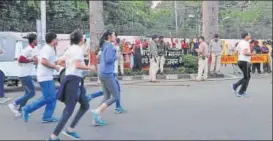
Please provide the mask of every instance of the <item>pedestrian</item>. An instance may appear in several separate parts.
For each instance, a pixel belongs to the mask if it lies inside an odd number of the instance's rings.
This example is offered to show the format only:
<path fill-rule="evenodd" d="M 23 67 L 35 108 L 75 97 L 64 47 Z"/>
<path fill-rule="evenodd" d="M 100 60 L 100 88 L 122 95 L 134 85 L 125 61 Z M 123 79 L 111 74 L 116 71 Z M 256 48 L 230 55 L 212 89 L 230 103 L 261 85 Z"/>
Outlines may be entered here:
<path fill-rule="evenodd" d="M 243 78 L 238 81 L 237 83 L 233 84 L 232 85 L 232 90 L 238 97 L 245 96 L 246 96 L 246 90 L 248 86 L 250 78 L 250 71 L 251 73 L 250 64 L 251 56 L 256 54 L 254 53 L 256 52 L 251 52 L 249 41 L 251 38 L 250 34 L 246 32 L 242 34 L 242 38 L 243 40 L 239 42 L 237 49 L 238 53 L 238 65 L 243 74 Z M 241 87 L 238 93 L 236 92 L 237 88 L 241 85 Z"/>
<path fill-rule="evenodd" d="M 31 73 L 37 63 L 38 59 L 37 60 L 36 54 L 34 49 L 37 44 L 37 35 L 33 33 L 32 33 L 28 35 L 28 39 L 29 45 L 25 48 L 22 51 L 20 57 L 19 55 L 18 63 L 20 70 L 19 78 L 23 87 L 25 92 L 24 96 L 17 98 L 14 102 L 9 104 L 8 106 L 10 109 L 15 115 L 15 117 L 20 117 L 21 115 L 21 111 L 22 107 L 26 105 L 29 99 L 31 99 L 35 94 L 35 87 L 33 82 L 32 75 Z"/>
<path fill-rule="evenodd" d="M 11 100 L 13 98 L 6 97 L 4 93 L 4 89 L 5 77 L 3 72 L 1 70 L 0 73 L 0 104 L 3 104 Z M 1 46 L 1 43 L 0 45 L 0 56 L 4 54 L 5 50 L 4 52 L 4 47 Z"/>
<path fill-rule="evenodd" d="M 267 65 L 267 72 L 270 73 L 272 72 L 272 60 L 271 56 L 272 52 L 272 43 L 269 39 L 269 41 L 267 41 L 266 45 L 265 45 L 268 51 L 269 51 L 268 54 L 268 61 L 266 67 Z"/>
<path fill-rule="evenodd" d="M 188 45 L 185 38 L 181 41 L 181 48 L 183 51 L 184 56 L 185 55 L 188 54 Z"/>
<path fill-rule="evenodd" d="M 237 64 L 238 63 L 233 63 L 232 65 L 233 69 L 233 73 L 236 74 L 241 74 L 241 73 Z M 237 47 L 239 42 L 236 42 L 234 47 L 233 47 L 231 51 L 232 51 L 232 55 L 234 56 L 238 56 Z"/>
<path fill-rule="evenodd" d="M 261 65 L 260 64 L 262 63 L 253 63 L 252 66 L 252 74 L 254 74 L 257 69 L 258 74 L 259 74 L 263 73 L 261 71 Z M 253 52 L 254 50 L 255 54 L 262 54 L 262 51 L 260 46 L 259 45 L 259 41 L 255 40 L 254 43 Z"/>
<path fill-rule="evenodd" d="M 123 49 L 121 42 L 120 44 L 120 40 L 118 37 L 117 42 L 117 44 L 119 48 L 118 57 L 119 55 L 118 60 L 118 66 L 116 67 L 120 68 L 120 73 L 122 77 L 124 74 L 124 58 L 122 52 L 123 52 L 122 48 Z"/>
<path fill-rule="evenodd" d="M 92 109 L 93 123 L 95 125 L 102 126 L 106 124 L 106 122 L 105 121 L 101 119 L 101 113 L 103 112 L 110 106 L 118 100 L 119 92 L 118 87 L 114 73 L 115 62 L 117 58 L 116 51 L 112 43 L 116 41 L 116 32 L 115 32 L 111 30 L 107 30 L 103 35 L 100 40 L 100 44 L 99 45 L 101 49 L 100 62 L 99 67 L 100 69 L 99 76 L 102 86 L 103 90 L 104 98 L 102 102 L 99 107 L 93 110 Z"/>
<path fill-rule="evenodd" d="M 207 77 L 208 73 L 208 62 L 209 50 L 208 46 L 204 40 L 205 40 L 203 36 L 200 36 L 198 39 L 199 43 L 198 52 L 198 68 L 197 81 L 206 80 L 208 76 Z"/>
<path fill-rule="evenodd" d="M 121 93 L 120 84 L 118 80 L 118 73 L 119 59 L 121 55 L 120 49 L 118 45 L 119 45 L 119 37 L 116 41 L 116 43 L 114 43 L 114 45 L 116 52 L 117 59 L 115 61 L 115 65 L 114 74 L 116 81 L 116 83 L 118 87 L 118 92 L 119 90 L 118 94 L 117 98 L 119 99 L 116 100 L 116 104 L 115 113 L 118 114 L 126 112 L 126 111 L 121 105 L 120 98 L 121 100 Z M 140 42 L 139 43 L 140 45 Z"/>
<path fill-rule="evenodd" d="M 192 56 L 194 52 L 194 42 L 192 37 L 189 42 L 189 52 Z"/>
<path fill-rule="evenodd" d="M 59 140 L 58 136 L 61 131 L 64 127 L 71 115 L 72 115 L 78 101 L 81 105 L 70 126 L 64 131 L 62 133 L 67 136 L 73 139 L 80 139 L 80 137 L 75 130 L 75 127 L 82 117 L 89 109 L 89 100 L 86 95 L 86 91 L 83 84 L 84 80 L 83 79 L 83 72 L 89 70 L 95 70 L 94 66 L 89 66 L 85 65 L 84 60 L 84 55 L 83 50 L 81 46 L 84 42 L 83 32 L 77 30 L 72 32 L 70 36 L 71 45 L 60 59 L 58 62 L 58 64 L 66 67 L 65 76 L 58 91 L 57 96 L 58 99 L 66 105 L 64 109 L 61 117 L 54 131 L 47 140 Z"/>
<path fill-rule="evenodd" d="M 134 70 L 140 72 L 142 71 L 142 45 L 140 41 L 141 40 L 135 40 L 135 44 L 133 48 L 134 60 Z"/>
<path fill-rule="evenodd" d="M 219 40 L 219 36 L 220 35 L 216 34 L 214 35 L 214 39 L 211 40 L 209 44 L 209 49 L 210 55 L 212 60 L 210 68 L 210 73 L 214 75 L 218 73 L 220 73 L 221 56 L 222 48 L 222 43 L 220 39 Z"/>
<path fill-rule="evenodd" d="M 57 44 L 57 37 L 56 33 L 50 32 L 45 35 L 46 45 L 40 50 L 40 54 L 39 59 L 37 71 L 37 80 L 39 83 L 41 88 L 42 96 L 38 99 L 31 103 L 23 107 L 22 110 L 23 115 L 22 116 L 24 121 L 28 123 L 29 115 L 29 114 L 35 111 L 45 105 L 46 105 L 44 113 L 42 119 L 42 123 L 57 122 L 57 120 L 53 115 L 53 114 L 55 110 L 57 100 L 56 99 L 56 90 L 55 83 L 53 79 L 53 74 L 54 70 L 58 71 L 60 70 L 60 66 L 56 65 L 56 53 L 55 48 Z"/>
<path fill-rule="evenodd" d="M 198 56 L 198 48 L 199 46 L 198 39 L 194 39 L 194 43 L 193 54 L 194 56 Z"/>
<path fill-rule="evenodd" d="M 84 44 L 82 46 L 84 47 L 82 47 L 84 54 L 84 59 L 85 65 L 88 65 L 89 64 L 90 56 L 90 49 L 87 43 L 86 37 L 84 40 Z"/>
<path fill-rule="evenodd" d="M 159 61 L 158 56 L 158 51 L 157 47 L 158 37 L 157 35 L 153 35 L 152 40 L 149 45 L 149 49 L 148 47 L 150 54 L 149 58 L 150 62 L 149 75 L 150 82 L 156 82 L 156 76 L 158 69 L 158 64 L 157 62 Z"/>
<path fill-rule="evenodd" d="M 165 54 L 167 50 L 167 46 L 164 41 L 164 36 L 160 36 L 159 38 L 158 49 L 158 64 L 160 71 L 161 74 L 164 74 L 165 56 Z"/>
<path fill-rule="evenodd" d="M 130 54 L 129 52 L 130 60 L 130 66 L 131 70 L 133 70 L 135 62 L 134 61 L 135 56 L 134 55 L 134 50 L 133 49 L 135 44 L 134 43 L 130 45 Z"/>

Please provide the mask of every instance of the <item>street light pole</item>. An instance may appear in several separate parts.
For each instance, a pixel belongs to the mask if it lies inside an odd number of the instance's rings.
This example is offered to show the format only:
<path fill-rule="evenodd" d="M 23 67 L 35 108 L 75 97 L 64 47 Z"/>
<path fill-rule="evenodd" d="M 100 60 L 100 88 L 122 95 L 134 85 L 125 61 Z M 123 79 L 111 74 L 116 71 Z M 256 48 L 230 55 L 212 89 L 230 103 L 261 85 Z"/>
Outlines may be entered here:
<path fill-rule="evenodd" d="M 176 35 L 178 32 L 178 22 L 177 15 L 178 17 L 177 10 L 177 3 L 178 2 L 174 1 L 175 11 L 175 25 Z"/>
<path fill-rule="evenodd" d="M 46 1 L 44 0 L 42 0 L 40 4 L 41 4 L 40 7 L 41 13 L 41 17 L 42 31 L 42 40 L 45 41 L 46 27 Z"/>

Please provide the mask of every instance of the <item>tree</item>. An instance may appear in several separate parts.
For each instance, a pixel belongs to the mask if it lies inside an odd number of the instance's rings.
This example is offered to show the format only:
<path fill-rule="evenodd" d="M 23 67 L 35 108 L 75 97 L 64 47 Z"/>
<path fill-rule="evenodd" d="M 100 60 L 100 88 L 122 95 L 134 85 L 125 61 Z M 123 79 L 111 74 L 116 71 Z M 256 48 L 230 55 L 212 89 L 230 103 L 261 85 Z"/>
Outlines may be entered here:
<path fill-rule="evenodd" d="M 208 42 L 212 39 L 213 39 L 214 34 L 219 34 L 218 16 L 219 12 L 219 1 L 203 1 L 202 5 L 203 11 L 203 28 L 202 35 L 206 38 L 204 39 Z"/>

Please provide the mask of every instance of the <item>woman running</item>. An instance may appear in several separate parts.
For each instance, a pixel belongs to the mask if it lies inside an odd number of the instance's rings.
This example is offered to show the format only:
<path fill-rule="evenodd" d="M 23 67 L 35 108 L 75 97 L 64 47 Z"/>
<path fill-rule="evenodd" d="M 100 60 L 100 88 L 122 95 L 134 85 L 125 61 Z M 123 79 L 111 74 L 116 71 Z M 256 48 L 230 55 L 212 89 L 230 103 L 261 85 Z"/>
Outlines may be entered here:
<path fill-rule="evenodd" d="M 114 67 L 114 75 L 116 79 L 116 81 L 118 88 L 119 93 L 118 98 L 116 102 L 116 104 L 115 113 L 118 114 L 126 112 L 124 108 L 121 106 L 120 99 L 120 95 L 121 91 L 120 86 L 118 79 L 118 73 L 119 59 L 116 59 Z M 121 51 L 119 45 L 120 41 L 118 38 L 114 43 L 114 45 L 113 43 L 116 52 L 116 56 L 121 57 L 122 53 L 121 55 Z"/>
<path fill-rule="evenodd" d="M 119 92 L 117 83 L 116 79 L 114 75 L 114 68 L 115 62 L 117 58 L 116 53 L 116 51 L 112 43 L 113 42 L 115 42 L 116 38 L 116 33 L 110 30 L 107 30 L 103 35 L 100 40 L 100 45 L 99 43 L 101 50 L 100 61 L 99 66 L 100 70 L 98 75 L 102 85 L 104 96 L 104 98 L 101 105 L 96 109 L 92 111 L 93 120 L 93 124 L 101 126 L 105 125 L 106 122 L 104 121 L 100 118 L 100 114 L 108 107 L 118 100 Z"/>
<path fill-rule="evenodd" d="M 58 64 L 66 67 L 66 72 L 64 79 L 61 83 L 61 85 L 57 95 L 60 101 L 64 102 L 65 106 L 62 116 L 57 125 L 54 131 L 48 139 L 49 140 L 59 140 L 58 136 L 72 114 L 78 101 L 81 105 L 80 108 L 72 121 L 71 125 L 64 131 L 62 133 L 67 136 L 73 139 L 80 139 L 80 136 L 76 133 L 75 128 L 76 125 L 80 120 L 84 114 L 88 111 L 89 107 L 89 102 L 87 96 L 85 95 L 86 91 L 83 85 L 83 70 L 95 70 L 94 66 L 86 66 L 84 63 L 84 57 L 82 48 L 80 47 L 84 42 L 83 34 L 80 30 L 76 30 L 70 35 L 71 45 L 65 53 L 63 57 L 58 61 Z"/>

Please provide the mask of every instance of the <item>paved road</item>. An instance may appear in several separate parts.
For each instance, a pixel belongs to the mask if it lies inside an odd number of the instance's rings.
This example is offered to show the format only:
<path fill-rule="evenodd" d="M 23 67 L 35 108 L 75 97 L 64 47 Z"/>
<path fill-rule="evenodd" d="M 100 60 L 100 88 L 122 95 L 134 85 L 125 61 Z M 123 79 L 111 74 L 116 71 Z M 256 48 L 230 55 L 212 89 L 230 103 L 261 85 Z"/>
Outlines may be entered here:
<path fill-rule="evenodd" d="M 82 138 L 90 140 L 101 139 L 107 140 L 108 139 L 145 139 L 149 140 L 154 139 L 202 139 L 206 140 L 213 139 L 226 139 L 259 140 L 272 139 L 272 87 L 271 78 L 267 77 L 263 79 L 252 79 L 248 91 L 250 97 L 246 98 L 238 98 L 230 91 L 230 84 L 236 80 L 197 82 L 162 81 L 156 84 L 151 84 L 146 82 L 140 83 L 135 83 L 135 85 L 122 85 L 122 103 L 129 112 L 125 114 L 119 115 L 113 114 L 113 107 L 107 110 L 103 116 L 110 124 L 104 127 L 95 127 L 91 126 L 91 113 L 89 112 L 84 116 L 77 129 Z M 0 105 L 0 119 L 1 130 L 0 135 L 2 140 L 19 140 L 46 139 L 56 126 L 56 124 L 41 124 L 40 121 L 42 109 L 32 114 L 29 123 L 25 123 L 20 119 L 15 119 L 6 106 Z M 56 116 L 60 116 L 65 105 L 58 103 L 56 111 Z M 6 95 L 17 97 L 23 93 L 20 91 L 9 91 Z M 99 104 L 101 98 L 91 101 L 91 107 L 94 108 Z M 89 92 L 99 91 L 99 87 L 88 87 Z M 61 134 L 60 139 L 70 139 Z M 37 95 L 41 95 L 39 91 Z"/>

